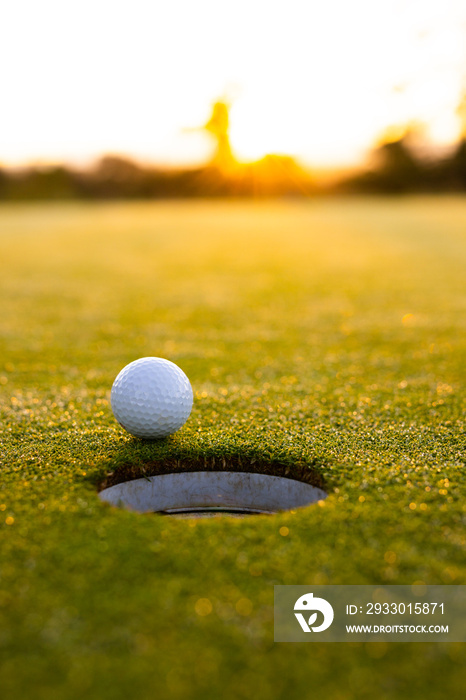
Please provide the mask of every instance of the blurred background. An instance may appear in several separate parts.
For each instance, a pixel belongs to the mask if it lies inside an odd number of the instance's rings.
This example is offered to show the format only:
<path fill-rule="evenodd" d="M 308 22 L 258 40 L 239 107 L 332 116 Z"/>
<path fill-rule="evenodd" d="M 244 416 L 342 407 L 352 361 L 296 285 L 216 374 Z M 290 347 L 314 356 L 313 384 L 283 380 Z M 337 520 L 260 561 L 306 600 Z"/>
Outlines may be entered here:
<path fill-rule="evenodd" d="M 195 0 L 132 0 L 82 0 L 78 3 L 64 3 L 59 0 L 18 0 L 3 7 L 0 28 L 0 200 L 302 195 L 341 193 L 466 192 L 466 3 L 462 0 L 328 0 L 324 3 L 305 0 Z"/>

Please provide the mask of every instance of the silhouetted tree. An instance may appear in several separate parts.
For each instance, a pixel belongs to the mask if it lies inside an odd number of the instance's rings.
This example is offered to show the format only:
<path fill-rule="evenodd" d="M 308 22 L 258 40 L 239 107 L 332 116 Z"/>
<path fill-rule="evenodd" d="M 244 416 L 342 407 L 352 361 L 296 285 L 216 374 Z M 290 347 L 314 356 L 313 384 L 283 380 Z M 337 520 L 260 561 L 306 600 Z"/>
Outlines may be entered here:
<path fill-rule="evenodd" d="M 452 179 L 454 187 L 458 188 L 462 190 L 466 190 L 466 89 L 464 89 L 457 109 L 457 113 L 460 120 L 461 130 L 461 138 L 453 155 L 450 162 Z"/>
<path fill-rule="evenodd" d="M 6 171 L 1 168 L 0 169 L 0 199 L 4 198 L 6 193 L 6 189 L 8 182 L 8 175 Z"/>
<path fill-rule="evenodd" d="M 235 162 L 232 152 L 229 134 L 229 105 L 223 101 L 218 101 L 213 105 L 211 116 L 203 128 L 215 138 L 216 142 L 216 149 L 212 161 L 212 165 L 216 166 L 222 171 L 228 171 Z"/>
<path fill-rule="evenodd" d="M 449 161 L 448 167 L 451 183 L 454 189 L 466 190 L 466 138 L 463 138 L 459 143 L 453 155 Z"/>
<path fill-rule="evenodd" d="M 409 133 L 396 140 L 384 143 L 379 148 L 374 155 L 374 159 L 378 164 L 377 173 L 381 183 L 387 190 L 397 192 L 403 192 L 412 189 L 418 189 L 422 181 L 422 166 L 412 152 L 409 145 Z"/>
<path fill-rule="evenodd" d="M 0 184 L 0 196 L 10 199 L 17 200 L 67 199 L 76 197 L 78 193 L 76 182 L 73 173 L 64 166 L 49 166 L 47 167 L 27 168 L 8 172 L 3 184 L 3 188 Z"/>

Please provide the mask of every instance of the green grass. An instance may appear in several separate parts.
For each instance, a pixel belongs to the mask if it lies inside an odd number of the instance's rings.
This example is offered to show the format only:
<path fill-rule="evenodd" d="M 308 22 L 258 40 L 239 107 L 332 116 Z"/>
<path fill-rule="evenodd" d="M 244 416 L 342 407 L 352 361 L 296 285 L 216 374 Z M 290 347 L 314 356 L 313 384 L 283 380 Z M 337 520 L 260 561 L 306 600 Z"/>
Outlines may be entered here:
<path fill-rule="evenodd" d="M 441 644 L 273 644 L 273 584 L 411 584 L 466 584 L 465 500 L 466 200 L 429 198 L 258 203 L 193 202 L 189 203 L 5 206 L 0 209 L 1 446 L 0 451 L 0 684 L 2 696 L 17 700 L 154 698 L 213 699 L 326 697 L 334 700 L 463 697 L 465 645 Z M 240 468 L 294 474 L 326 486 L 330 496 L 322 505 L 269 517 L 180 520 L 113 509 L 98 500 L 98 486 L 127 478 L 183 467 L 188 468 Z M 129 361 L 148 355 L 163 356 L 179 364 L 190 378 L 196 395 L 193 412 L 183 430 L 164 441 L 144 442 L 127 435 L 114 421 L 109 404 L 110 387 L 118 371 Z"/>

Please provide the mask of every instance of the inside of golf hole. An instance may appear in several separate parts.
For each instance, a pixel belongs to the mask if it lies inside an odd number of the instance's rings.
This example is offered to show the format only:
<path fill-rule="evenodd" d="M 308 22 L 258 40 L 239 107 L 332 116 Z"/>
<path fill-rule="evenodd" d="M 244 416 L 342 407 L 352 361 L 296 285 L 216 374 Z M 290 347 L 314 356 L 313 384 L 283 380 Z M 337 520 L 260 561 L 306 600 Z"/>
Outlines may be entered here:
<path fill-rule="evenodd" d="M 327 494 L 323 489 L 295 479 L 265 474 L 234 471 L 190 471 L 155 475 L 118 483 L 101 491 L 99 495 L 102 500 L 112 505 L 143 513 L 159 513 L 165 515 L 184 517 L 211 517 L 215 515 L 230 515 L 236 517 L 255 514 L 270 514 L 308 506 L 326 498 Z"/>

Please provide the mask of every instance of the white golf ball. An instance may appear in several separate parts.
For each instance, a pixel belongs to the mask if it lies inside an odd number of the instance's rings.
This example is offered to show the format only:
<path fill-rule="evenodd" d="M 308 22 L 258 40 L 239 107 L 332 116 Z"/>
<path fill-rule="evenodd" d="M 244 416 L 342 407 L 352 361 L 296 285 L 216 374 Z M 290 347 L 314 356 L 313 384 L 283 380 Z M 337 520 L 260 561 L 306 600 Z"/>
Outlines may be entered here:
<path fill-rule="evenodd" d="M 193 392 L 187 376 L 177 365 L 168 360 L 155 357 L 145 357 L 132 362 L 123 368 L 114 381 L 111 392 L 111 405 L 115 418 L 128 432 L 137 437 L 153 439 L 167 436 L 177 431 L 187 420 L 191 412 L 193 401 Z"/>

